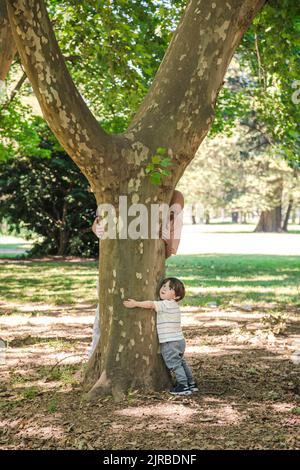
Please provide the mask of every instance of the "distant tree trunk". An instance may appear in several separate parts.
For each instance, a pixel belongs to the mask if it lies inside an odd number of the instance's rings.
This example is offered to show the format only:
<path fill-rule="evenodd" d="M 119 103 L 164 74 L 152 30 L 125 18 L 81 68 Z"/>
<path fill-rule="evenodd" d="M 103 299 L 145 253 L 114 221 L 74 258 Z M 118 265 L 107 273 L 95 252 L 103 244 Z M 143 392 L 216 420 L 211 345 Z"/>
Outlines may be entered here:
<path fill-rule="evenodd" d="M 259 221 L 255 229 L 255 232 L 280 232 L 282 231 L 281 224 L 281 206 L 279 206 L 275 208 L 267 211 L 264 211 L 261 213 Z"/>
<path fill-rule="evenodd" d="M 290 198 L 286 214 L 284 220 L 282 228 L 283 231 L 288 231 L 288 224 L 290 216 L 293 206 L 293 200 L 294 199 Z"/>
<path fill-rule="evenodd" d="M 261 212 L 259 221 L 254 231 L 257 232 L 282 232 L 282 204 L 283 180 L 281 176 L 274 179 L 270 183 L 270 188 L 269 197 L 270 205 L 273 205 L 273 207 L 267 210 Z"/>
<path fill-rule="evenodd" d="M 239 215 L 237 211 L 235 211 L 231 213 L 232 221 L 232 223 L 238 223 L 238 215 Z"/>
<path fill-rule="evenodd" d="M 210 224 L 210 215 L 209 211 L 206 210 L 204 213 L 205 224 L 208 224 L 206 225 Z"/>
<path fill-rule="evenodd" d="M 243 224 L 247 224 L 247 214 L 246 212 L 242 212 L 241 215 L 242 222 Z"/>
<path fill-rule="evenodd" d="M 62 257 L 65 253 L 68 244 L 69 238 L 69 230 L 67 230 L 67 202 L 65 201 L 64 200 L 62 217 L 59 230 L 59 243 L 57 255 Z"/>
<path fill-rule="evenodd" d="M 43 0 L 15 0 L 7 2 L 10 21 L 15 41 L 25 70 L 50 128 L 89 181 L 98 204 L 105 203 L 117 208 L 120 196 L 127 196 L 130 204 L 142 204 L 169 203 L 177 183 L 208 132 L 213 121 L 215 104 L 227 69 L 236 48 L 256 13 L 264 5 L 264 0 L 216 0 L 209 2 L 190 0 L 149 91 L 127 130 L 122 135 L 109 135 L 102 129 L 73 83 L 58 45 Z M 157 283 L 164 273 L 165 255 L 163 240 L 147 239 L 116 239 L 101 240 L 100 287 L 101 339 L 88 365 L 86 379 L 91 388 L 90 396 L 111 393 L 118 398 L 132 387 L 160 389 L 169 383 L 169 377 L 159 354 L 155 324 L 155 311 L 131 310 L 124 309 L 123 298 L 154 299 Z M 149 162 L 159 147 L 165 148 L 172 161 L 171 173 L 157 186 L 152 185 L 146 172 Z"/>
<path fill-rule="evenodd" d="M 193 225 L 197 223 L 196 220 L 196 208 L 195 204 L 192 204 L 192 223 Z"/>

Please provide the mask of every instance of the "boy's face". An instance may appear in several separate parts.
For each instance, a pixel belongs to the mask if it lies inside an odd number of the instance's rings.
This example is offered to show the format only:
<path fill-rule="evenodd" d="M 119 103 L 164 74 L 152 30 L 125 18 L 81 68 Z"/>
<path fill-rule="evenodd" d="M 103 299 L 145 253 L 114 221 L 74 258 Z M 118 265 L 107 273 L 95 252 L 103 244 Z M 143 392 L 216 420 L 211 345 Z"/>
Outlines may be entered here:
<path fill-rule="evenodd" d="M 170 287 L 170 281 L 168 281 L 162 285 L 160 289 L 159 294 L 161 300 L 172 300 L 176 299 L 176 294 L 174 289 Z"/>

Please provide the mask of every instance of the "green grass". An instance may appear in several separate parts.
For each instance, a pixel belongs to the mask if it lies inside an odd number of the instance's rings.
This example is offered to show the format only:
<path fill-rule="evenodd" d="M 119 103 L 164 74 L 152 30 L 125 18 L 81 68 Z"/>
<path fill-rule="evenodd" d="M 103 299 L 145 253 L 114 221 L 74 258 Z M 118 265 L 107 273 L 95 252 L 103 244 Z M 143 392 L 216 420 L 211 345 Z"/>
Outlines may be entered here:
<path fill-rule="evenodd" d="M 27 257 L 26 253 L 11 253 L 3 252 L 3 250 L 24 250 L 28 251 L 32 248 L 33 244 L 33 242 L 26 242 L 22 241 L 14 243 L 11 243 L 1 242 L 1 233 L 0 235 L 0 258 L 7 259 L 23 259 Z"/>
<path fill-rule="evenodd" d="M 209 302 L 214 301 L 219 305 L 225 307 L 231 302 L 236 303 L 248 303 L 252 304 L 263 303 L 275 303 L 284 305 L 300 304 L 300 258 L 296 256 L 240 255 L 182 255 L 169 259 L 167 265 L 167 275 L 178 277 L 185 283 L 187 294 L 182 305 L 205 305 Z"/>
<path fill-rule="evenodd" d="M 18 249 L 22 249 L 26 250 L 31 248 L 32 247 L 32 243 L 30 242 L 26 243 L 22 242 L 18 243 L 0 243 L 0 251 L 3 249 L 8 249 L 13 250 Z"/>
<path fill-rule="evenodd" d="M 230 303 L 247 304 L 277 303 L 282 308 L 286 305 L 300 305 L 300 257 L 294 256 L 242 255 L 179 255 L 168 260 L 167 265 L 167 275 L 178 277 L 183 280 L 186 286 L 187 295 L 183 301 L 183 305 L 203 306 L 210 302 L 215 302 L 222 307 L 227 307 Z M 11 263 L 0 264 L 0 296 L 2 301 L 27 303 L 41 302 L 54 305 L 58 305 L 82 302 L 92 303 L 96 302 L 96 279 L 98 271 L 98 266 L 96 262 L 54 262 Z"/>
<path fill-rule="evenodd" d="M 77 381 L 74 375 L 78 370 L 78 365 L 58 365 L 55 367 L 46 365 L 39 368 L 38 373 L 40 377 L 49 381 L 59 381 L 65 384 L 73 384 L 77 382 Z"/>
<path fill-rule="evenodd" d="M 0 295 L 1 299 L 9 301 L 17 300 L 19 302 L 41 302 L 53 305 L 60 305 L 81 302 L 96 302 L 96 279 L 98 267 L 96 262 L 84 262 L 80 263 L 62 262 L 54 262 L 9 263 L 9 262 L 0 265 Z"/>
<path fill-rule="evenodd" d="M 22 397 L 27 400 L 31 400 L 36 398 L 40 392 L 40 389 L 37 387 L 34 386 L 30 387 L 21 391 Z"/>

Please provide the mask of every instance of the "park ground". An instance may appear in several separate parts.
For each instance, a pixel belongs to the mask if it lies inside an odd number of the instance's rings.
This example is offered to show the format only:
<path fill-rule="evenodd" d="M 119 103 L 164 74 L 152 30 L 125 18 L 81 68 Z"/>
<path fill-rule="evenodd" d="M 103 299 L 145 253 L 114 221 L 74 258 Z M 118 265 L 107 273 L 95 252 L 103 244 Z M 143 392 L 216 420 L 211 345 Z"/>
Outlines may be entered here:
<path fill-rule="evenodd" d="M 182 304 L 184 330 L 187 342 L 186 355 L 194 371 L 201 391 L 189 397 L 172 397 L 167 392 L 159 393 L 131 390 L 123 401 L 116 403 L 110 397 L 100 398 L 94 405 L 85 400 L 80 383 L 80 376 L 85 366 L 96 304 L 96 288 L 97 262 L 93 260 L 67 259 L 19 260 L 15 257 L 26 248 L 24 240 L 3 239 L 0 267 L 1 290 L 0 301 L 0 337 L 8 347 L 0 349 L 0 449 L 299 449 L 300 393 L 300 227 L 295 226 L 290 234 L 252 234 L 250 226 L 210 226 L 185 226 L 179 254 L 168 261 L 168 274 L 180 277 L 187 285 L 187 295 Z"/>

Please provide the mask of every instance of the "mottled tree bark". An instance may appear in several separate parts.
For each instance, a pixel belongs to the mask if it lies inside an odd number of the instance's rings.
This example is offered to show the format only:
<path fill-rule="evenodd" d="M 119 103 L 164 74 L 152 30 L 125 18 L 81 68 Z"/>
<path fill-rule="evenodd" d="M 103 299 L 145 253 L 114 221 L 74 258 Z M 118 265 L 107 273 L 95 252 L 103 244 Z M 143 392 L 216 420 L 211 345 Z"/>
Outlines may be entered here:
<path fill-rule="evenodd" d="M 5 0 L 0 0 L 0 82 L 5 80 L 13 60 L 17 51 L 15 43 L 13 39 L 12 32 L 8 18 L 6 4 Z"/>
<path fill-rule="evenodd" d="M 47 121 L 60 142 L 88 179 L 98 204 L 103 202 L 112 204 L 117 208 L 119 195 L 128 195 L 129 202 L 149 204 L 170 201 L 174 188 L 208 131 L 213 120 L 215 103 L 231 58 L 244 32 L 265 0 L 191 0 L 176 31 L 149 92 L 127 131 L 120 135 L 109 136 L 101 128 L 81 97 L 69 74 L 55 38 L 43 0 L 10 0 L 8 10 L 14 36 L 22 62 Z M 154 312 L 138 310 L 130 311 L 123 308 L 122 299 L 128 297 L 144 300 L 153 299 L 157 282 L 164 272 L 164 249 L 162 240 L 140 240 L 101 240 L 100 280 L 101 341 L 89 363 L 86 380 L 92 387 L 90 396 L 95 396 L 99 393 L 112 393 L 118 397 L 131 387 L 148 387 L 159 390 L 168 383 L 169 377 L 158 354 Z M 145 173 L 145 168 L 158 147 L 165 147 L 173 161 L 171 174 L 158 187 L 154 187 Z"/>

